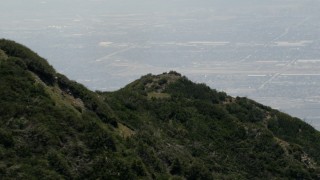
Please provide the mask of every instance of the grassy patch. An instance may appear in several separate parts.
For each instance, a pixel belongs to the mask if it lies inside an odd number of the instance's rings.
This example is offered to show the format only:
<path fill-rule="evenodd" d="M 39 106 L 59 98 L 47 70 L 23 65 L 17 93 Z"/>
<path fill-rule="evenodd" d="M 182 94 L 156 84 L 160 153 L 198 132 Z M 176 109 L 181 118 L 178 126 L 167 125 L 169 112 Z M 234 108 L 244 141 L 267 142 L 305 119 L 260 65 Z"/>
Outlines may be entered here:
<path fill-rule="evenodd" d="M 6 60 L 8 58 L 4 51 L 0 49 L 0 59 L 2 59 Z"/>
<path fill-rule="evenodd" d="M 166 99 L 171 97 L 170 94 L 166 93 L 151 92 L 149 93 L 148 94 L 148 98 L 151 99 L 153 98 L 158 99 Z"/>
<path fill-rule="evenodd" d="M 127 138 L 132 137 L 135 133 L 135 132 L 126 126 L 121 123 L 118 123 L 118 129 L 120 134 L 123 138 Z"/>

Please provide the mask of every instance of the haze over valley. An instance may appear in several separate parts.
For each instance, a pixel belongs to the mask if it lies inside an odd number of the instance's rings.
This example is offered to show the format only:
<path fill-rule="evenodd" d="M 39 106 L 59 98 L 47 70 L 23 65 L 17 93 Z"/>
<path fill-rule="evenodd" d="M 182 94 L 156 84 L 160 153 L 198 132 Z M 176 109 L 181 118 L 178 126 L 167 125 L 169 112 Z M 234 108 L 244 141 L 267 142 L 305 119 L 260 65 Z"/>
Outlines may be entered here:
<path fill-rule="evenodd" d="M 320 130 L 320 31 L 320 14 L 318 10 L 320 2 L 313 0 L 287 0 L 262 2 L 255 0 L 236 1 L 182 0 L 163 1 L 137 0 L 71 0 L 67 1 L 39 0 L 24 1 L 20 0 L 4 0 L 0 7 L 2 14 L 0 18 L 0 37 L 21 42 L 34 50 L 44 57 L 60 72 L 94 90 L 112 91 L 120 88 L 143 75 L 149 73 L 156 74 L 171 70 L 177 71 L 185 75 L 193 81 L 206 83 L 213 88 L 224 91 L 234 96 L 246 96 L 267 105 L 303 119 Z"/>

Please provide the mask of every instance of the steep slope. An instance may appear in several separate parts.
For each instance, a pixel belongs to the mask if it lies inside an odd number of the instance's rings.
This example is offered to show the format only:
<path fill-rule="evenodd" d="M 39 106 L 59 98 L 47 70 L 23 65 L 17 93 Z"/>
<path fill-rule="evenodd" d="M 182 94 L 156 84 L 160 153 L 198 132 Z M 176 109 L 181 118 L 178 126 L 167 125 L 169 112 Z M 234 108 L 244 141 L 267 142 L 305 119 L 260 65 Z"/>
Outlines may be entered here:
<path fill-rule="evenodd" d="M 43 59 L 29 49 L 12 41 L 0 40 L 0 176 L 4 179 L 140 179 L 290 179 L 320 179 L 319 165 L 320 161 L 320 134 L 312 127 L 300 120 L 245 98 L 234 98 L 211 89 L 203 84 L 196 84 L 175 72 L 166 73 L 159 75 L 146 75 L 116 92 L 94 92 L 58 73 Z"/>
<path fill-rule="evenodd" d="M 135 171 L 131 174 L 126 170 L 131 168 L 131 164 L 135 165 L 139 160 L 136 155 L 127 155 L 121 152 L 124 145 L 118 126 L 125 127 L 124 125 L 118 124 L 115 116 L 109 106 L 101 100 L 97 94 L 55 72 L 53 68 L 43 59 L 27 48 L 14 42 L 6 40 L 0 40 L 1 57 L 0 62 L 0 177 L 11 179 L 77 179 L 90 178 L 94 179 L 101 176 L 126 178 L 126 175 L 135 177 Z"/>

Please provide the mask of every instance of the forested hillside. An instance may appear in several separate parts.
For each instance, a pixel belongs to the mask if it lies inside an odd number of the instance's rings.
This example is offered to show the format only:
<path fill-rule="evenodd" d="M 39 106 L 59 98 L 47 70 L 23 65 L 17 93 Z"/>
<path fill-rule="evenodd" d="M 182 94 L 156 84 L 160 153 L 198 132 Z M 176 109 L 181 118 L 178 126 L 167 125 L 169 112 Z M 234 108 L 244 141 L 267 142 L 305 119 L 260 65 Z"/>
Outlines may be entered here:
<path fill-rule="evenodd" d="M 246 98 L 228 96 L 226 93 L 216 91 L 203 84 L 194 83 L 175 71 L 158 75 L 146 75 L 115 92 L 94 92 L 56 72 L 48 62 L 26 47 L 12 41 L 1 39 L 0 45 L 0 179 L 258 179 L 320 179 L 320 133 L 301 120 L 265 106 Z"/>

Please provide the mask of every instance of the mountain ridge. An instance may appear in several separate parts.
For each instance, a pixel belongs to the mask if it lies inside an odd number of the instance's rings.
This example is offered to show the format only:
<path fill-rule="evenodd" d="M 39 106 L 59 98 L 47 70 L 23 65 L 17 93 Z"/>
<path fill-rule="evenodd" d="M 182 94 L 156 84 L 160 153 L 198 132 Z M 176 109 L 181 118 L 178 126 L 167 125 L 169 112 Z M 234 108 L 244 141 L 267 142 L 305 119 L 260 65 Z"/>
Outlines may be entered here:
<path fill-rule="evenodd" d="M 96 179 L 100 178 L 117 179 L 265 179 L 316 179 L 320 177 L 319 163 L 320 159 L 320 133 L 301 120 L 290 116 L 246 98 L 228 96 L 226 93 L 216 91 L 203 84 L 192 83 L 187 77 L 173 71 L 157 75 L 148 74 L 115 92 L 92 92 L 82 85 L 56 72 L 48 62 L 26 47 L 12 41 L 1 39 L 0 46 L 0 173 L 5 179 L 18 178 L 40 179 L 39 177 L 50 179 Z"/>

